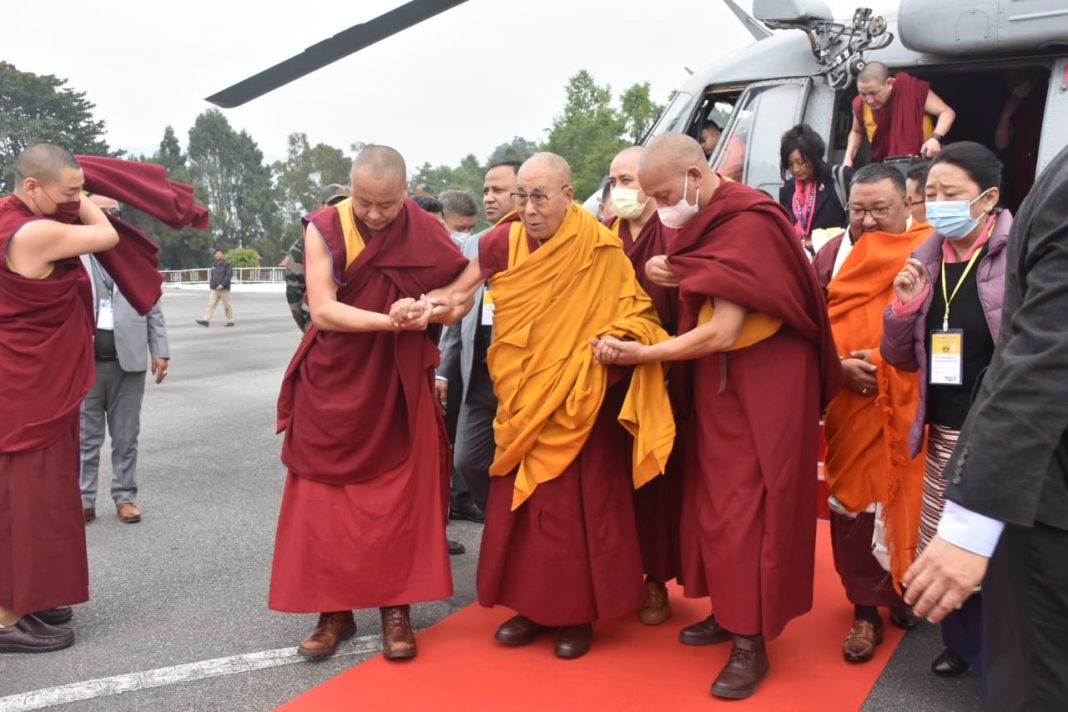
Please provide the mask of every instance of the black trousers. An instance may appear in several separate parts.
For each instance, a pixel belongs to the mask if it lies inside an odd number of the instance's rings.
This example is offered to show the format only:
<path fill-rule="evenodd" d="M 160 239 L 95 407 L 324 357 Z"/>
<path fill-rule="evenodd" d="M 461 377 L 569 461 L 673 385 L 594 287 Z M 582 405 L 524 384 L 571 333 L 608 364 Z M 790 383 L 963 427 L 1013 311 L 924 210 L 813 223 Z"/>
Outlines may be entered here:
<path fill-rule="evenodd" d="M 1032 527 L 1006 526 L 992 558 L 983 586 L 984 637 L 987 661 L 988 685 L 988 708 L 996 712 L 1050 712 L 1068 710 L 1068 532 L 1038 523 Z"/>

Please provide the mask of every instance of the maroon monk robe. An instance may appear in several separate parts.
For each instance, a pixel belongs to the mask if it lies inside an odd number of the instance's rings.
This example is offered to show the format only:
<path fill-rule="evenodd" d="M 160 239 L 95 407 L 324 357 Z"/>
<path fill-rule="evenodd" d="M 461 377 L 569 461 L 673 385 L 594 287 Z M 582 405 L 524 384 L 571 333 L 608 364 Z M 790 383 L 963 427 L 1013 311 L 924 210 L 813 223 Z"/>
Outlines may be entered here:
<path fill-rule="evenodd" d="M 540 485 L 518 509 L 511 511 L 516 474 L 491 479 L 477 573 L 478 603 L 488 607 L 504 605 L 544 626 L 566 626 L 634 614 L 642 599 L 642 567 L 635 527 L 630 436 L 617 420 L 628 387 L 627 369 L 613 368 L 609 370 L 608 390 L 588 440 L 574 461 L 559 477 Z M 480 267 L 485 278 L 508 268 L 509 223 L 519 218 L 514 216 L 482 237 L 479 247 Z M 541 244 L 528 236 L 528 245 L 532 253 Z"/>
<path fill-rule="evenodd" d="M 6 257 L 12 236 L 25 224 L 39 218 L 17 196 L 0 198 L 0 395 L 0 580 L 0 605 L 19 614 L 88 601 L 88 573 L 79 481 L 79 408 L 94 379 L 92 299 L 89 277 L 77 258 L 58 261 L 45 279 L 28 279 L 9 270 Z"/>
<path fill-rule="evenodd" d="M 77 159 L 83 169 L 86 190 L 107 196 L 142 211 L 175 229 L 190 226 L 203 230 L 208 229 L 208 210 L 196 203 L 192 186 L 168 180 L 163 166 L 112 158 L 78 155 Z M 162 277 L 158 272 L 159 250 L 141 231 L 118 218 L 108 215 L 120 238 L 119 245 L 96 255 L 132 306 L 143 316 L 155 305 L 161 295 Z"/>
<path fill-rule="evenodd" d="M 889 99 L 882 108 L 870 110 L 877 127 L 870 141 L 873 162 L 880 162 L 891 156 L 917 155 L 926 138 L 924 132 L 925 106 L 930 87 L 929 82 L 915 78 L 905 72 L 899 72 L 895 77 Z M 853 101 L 854 117 L 860 127 L 864 130 L 863 99 L 858 95 Z"/>
<path fill-rule="evenodd" d="M 676 444 L 664 476 L 655 478 L 634 492 L 634 507 L 643 568 L 647 575 L 660 582 L 667 582 L 677 577 L 680 570 L 679 520 L 681 513 L 682 483 L 682 448 Z M 664 329 L 671 335 L 676 334 L 678 306 L 678 291 L 655 284 L 646 276 L 645 265 L 652 257 L 666 254 L 668 237 L 672 232 L 661 223 L 655 212 L 639 233 L 637 240 L 632 237 L 629 222 L 617 217 L 611 227 L 618 221 L 618 232 L 626 254 L 633 264 L 638 281 L 652 300 Z M 674 401 L 675 392 L 671 392 Z"/>
<path fill-rule="evenodd" d="M 305 335 L 285 375 L 279 399 L 278 428 L 286 433 L 281 457 L 289 471 L 280 512 L 270 590 L 270 609 L 289 612 L 318 612 L 410 604 L 451 596 L 452 586 L 445 531 L 451 461 L 442 416 L 432 388 L 438 357 L 436 329 L 420 332 L 323 332 L 312 326 Z M 408 199 L 399 217 L 376 235 L 356 221 L 367 247 L 347 269 L 345 243 L 337 206 L 323 208 L 306 217 L 323 236 L 330 253 L 340 303 L 385 314 L 397 299 L 420 295 L 450 282 L 467 264 L 442 226 Z"/>
<path fill-rule="evenodd" d="M 669 263 L 680 281 L 680 334 L 695 328 L 701 307 L 709 297 L 719 297 L 783 321 L 778 333 L 749 347 L 697 359 L 671 377 L 690 378 L 693 411 L 685 421 L 690 445 L 684 474 L 681 531 L 685 594 L 689 597 L 710 596 L 718 622 L 734 634 L 776 637 L 790 619 L 811 609 L 816 521 L 818 423 L 821 411 L 841 386 L 842 374 L 821 290 L 784 209 L 777 202 L 744 184 L 724 182 L 717 189 L 710 202 L 679 231 L 669 247 Z"/>

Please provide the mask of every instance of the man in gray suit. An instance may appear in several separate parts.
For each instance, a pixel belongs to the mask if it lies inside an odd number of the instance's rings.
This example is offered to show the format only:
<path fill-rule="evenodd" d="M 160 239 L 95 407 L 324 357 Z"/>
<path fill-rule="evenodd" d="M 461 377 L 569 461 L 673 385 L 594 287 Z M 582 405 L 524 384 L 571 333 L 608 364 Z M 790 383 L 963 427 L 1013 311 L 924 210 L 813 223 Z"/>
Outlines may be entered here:
<path fill-rule="evenodd" d="M 983 582 L 983 632 L 988 678 L 987 708 L 1000 711 L 1064 709 L 1068 693 L 1068 647 L 1065 643 L 1068 626 L 1068 320 L 1068 281 L 1068 151 L 1065 147 L 1048 165 L 1021 206 L 1010 233 L 1001 336 L 946 470 L 950 480 L 937 535 L 905 576 L 906 598 L 918 614 L 936 623 L 957 608 Z"/>
<path fill-rule="evenodd" d="M 111 493 L 119 517 L 125 524 L 141 521 L 141 513 L 135 501 L 137 490 L 136 478 L 137 445 L 148 358 L 157 385 L 168 373 L 169 348 L 164 317 L 158 302 L 145 317 L 140 317 L 114 284 L 95 256 L 85 255 L 81 258 L 92 279 L 94 304 L 97 320 L 97 333 L 94 341 L 96 374 L 95 382 L 83 403 L 81 413 L 81 485 L 85 523 L 94 520 L 100 454 L 106 426 L 112 441 L 112 480 Z"/>
<path fill-rule="evenodd" d="M 463 386 L 459 391 L 461 399 L 454 450 L 454 481 L 458 477 L 466 487 L 476 510 L 467 503 L 454 501 L 452 517 L 482 521 L 489 489 L 488 469 L 495 452 L 493 425 L 497 404 L 486 363 L 487 350 L 492 336 L 493 305 L 484 285 L 475 296 L 475 306 L 460 322 L 449 327 L 443 337 L 441 362 L 437 374 L 437 392 L 444 408 L 446 404 L 449 383 L 458 379 Z M 516 190 L 517 162 L 503 162 L 491 166 L 485 176 L 483 190 L 483 208 L 490 222 L 495 223 L 513 209 L 512 193 Z M 479 241 L 488 230 L 466 238 L 462 246 L 463 255 L 469 259 L 478 255 Z"/>

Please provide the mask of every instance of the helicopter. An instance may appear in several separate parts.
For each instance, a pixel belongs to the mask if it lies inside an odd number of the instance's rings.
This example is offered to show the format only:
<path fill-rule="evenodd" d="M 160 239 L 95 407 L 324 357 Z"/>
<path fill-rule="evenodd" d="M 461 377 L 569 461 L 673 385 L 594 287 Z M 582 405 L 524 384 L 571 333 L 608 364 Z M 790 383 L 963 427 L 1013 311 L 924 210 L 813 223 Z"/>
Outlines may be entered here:
<path fill-rule="evenodd" d="M 1068 5 L 1062 0 L 901 0 L 885 15 L 859 6 L 848 19 L 835 18 L 823 0 L 754 0 L 751 14 L 732 0 L 722 0 L 754 39 L 748 47 L 716 58 L 693 73 L 679 89 L 643 141 L 668 131 L 687 133 L 697 139 L 708 121 L 715 121 L 723 131 L 709 161 L 716 171 L 775 196 L 785 179 L 779 160 L 780 137 L 790 127 L 804 122 L 820 134 L 828 148 L 828 164 L 842 163 L 852 125 L 856 77 L 867 62 L 880 61 L 893 72 L 904 71 L 926 81 L 958 114 L 947 141 L 973 140 L 993 147 L 1002 108 L 1023 82 L 1030 85 L 1022 100 L 1028 102 L 1035 120 L 1001 156 L 1026 185 L 1068 141 Z M 412 0 L 378 17 L 347 29 L 278 64 L 207 98 L 223 108 L 238 106 L 339 59 L 459 5 L 467 0 Z M 857 167 L 871 160 L 867 144 L 857 156 Z"/>

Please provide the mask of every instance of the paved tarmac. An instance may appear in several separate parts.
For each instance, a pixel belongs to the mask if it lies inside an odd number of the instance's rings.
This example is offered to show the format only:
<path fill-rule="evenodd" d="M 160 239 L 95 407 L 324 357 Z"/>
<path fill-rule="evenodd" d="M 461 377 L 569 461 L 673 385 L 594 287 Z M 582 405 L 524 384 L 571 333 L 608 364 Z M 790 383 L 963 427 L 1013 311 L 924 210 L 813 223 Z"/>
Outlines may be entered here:
<path fill-rule="evenodd" d="M 316 617 L 270 613 L 266 605 L 274 532 L 285 472 L 279 461 L 281 441 L 275 434 L 275 406 L 280 378 L 300 338 L 281 294 L 233 293 L 237 326 L 225 329 L 221 312 L 208 329 L 195 324 L 208 300 L 205 292 L 167 292 L 164 301 L 172 352 L 169 378 L 161 385 L 147 384 L 140 442 L 139 479 L 143 523 L 126 526 L 116 518 L 108 493 L 110 470 L 102 456 L 98 519 L 87 526 L 92 601 L 75 608 L 76 645 L 57 654 L 0 656 L 0 711 L 38 708 L 50 701 L 71 712 L 142 710 L 269 710 L 376 653 L 376 640 L 362 639 L 344 646 L 345 656 L 314 664 L 297 662 L 290 649 L 313 627 Z M 936 679 L 926 667 L 941 648 L 937 628 L 925 625 L 907 635 L 867 701 L 863 711 L 970 712 L 980 707 L 975 675 L 949 681 Z M 453 521 L 448 535 L 466 545 L 468 553 L 452 559 L 456 593 L 450 600 L 414 607 L 414 625 L 423 628 L 472 602 L 480 525 Z M 359 637 L 379 633 L 378 611 L 358 611 Z M 437 700 L 426 709 L 465 710 L 463 700 Z M 255 671 L 266 659 L 286 664 Z M 151 675 L 134 674 L 168 667 Z M 121 694 L 100 693 L 129 688 Z"/>

